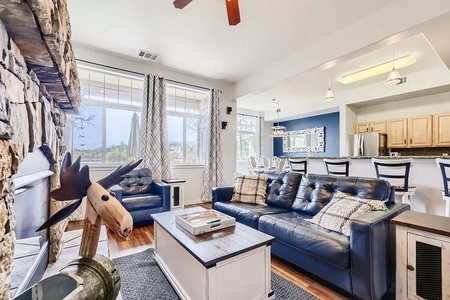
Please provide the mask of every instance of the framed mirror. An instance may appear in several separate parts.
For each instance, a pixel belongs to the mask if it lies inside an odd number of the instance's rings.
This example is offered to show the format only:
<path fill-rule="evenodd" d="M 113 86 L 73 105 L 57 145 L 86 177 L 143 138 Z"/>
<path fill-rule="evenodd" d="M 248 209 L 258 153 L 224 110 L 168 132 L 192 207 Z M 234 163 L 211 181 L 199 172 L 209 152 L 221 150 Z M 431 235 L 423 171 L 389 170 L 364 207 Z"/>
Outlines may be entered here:
<path fill-rule="evenodd" d="M 324 127 L 317 127 L 313 128 L 303 129 L 301 130 L 287 131 L 287 135 L 283 139 L 283 152 L 297 153 L 301 153 L 303 152 L 307 153 L 314 152 L 324 152 L 325 145 L 324 134 Z"/>

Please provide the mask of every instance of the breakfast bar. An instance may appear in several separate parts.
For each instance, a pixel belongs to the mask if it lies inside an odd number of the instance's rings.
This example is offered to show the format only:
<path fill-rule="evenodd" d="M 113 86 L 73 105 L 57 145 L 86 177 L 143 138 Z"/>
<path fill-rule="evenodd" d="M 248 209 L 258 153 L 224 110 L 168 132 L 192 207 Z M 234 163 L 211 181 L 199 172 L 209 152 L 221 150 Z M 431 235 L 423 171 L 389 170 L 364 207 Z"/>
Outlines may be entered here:
<path fill-rule="evenodd" d="M 442 156 L 381 156 L 373 158 L 389 159 L 396 159 L 413 158 L 414 161 L 410 171 L 410 184 L 415 185 L 416 189 L 415 195 L 412 197 L 411 208 L 414 211 L 430 213 L 431 214 L 445 216 L 445 202 L 442 198 L 442 192 L 443 184 L 441 174 L 436 164 L 436 158 L 449 158 Z M 349 172 L 349 176 L 353 176 L 376 177 L 375 170 L 371 160 L 373 157 L 363 157 L 351 157 L 351 163 Z M 326 174 L 327 172 L 323 158 L 347 158 L 345 157 L 316 157 L 309 157 L 308 169 L 308 173 Z M 398 195 L 396 202 L 402 201 Z"/>

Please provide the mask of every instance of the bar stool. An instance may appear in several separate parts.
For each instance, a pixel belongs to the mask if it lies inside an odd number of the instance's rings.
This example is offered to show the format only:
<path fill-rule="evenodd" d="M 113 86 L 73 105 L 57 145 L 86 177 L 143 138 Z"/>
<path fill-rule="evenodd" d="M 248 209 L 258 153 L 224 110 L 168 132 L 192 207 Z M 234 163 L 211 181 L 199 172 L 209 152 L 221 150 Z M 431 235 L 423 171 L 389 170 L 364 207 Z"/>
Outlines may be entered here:
<path fill-rule="evenodd" d="M 372 158 L 372 162 L 375 168 L 377 178 L 384 179 L 390 182 L 392 186 L 394 186 L 396 195 L 402 195 L 402 203 L 411 204 L 411 198 L 415 193 L 416 187 L 412 185 L 409 185 L 409 174 L 414 160 L 412 158 L 404 159 L 378 159 Z"/>
<path fill-rule="evenodd" d="M 436 163 L 441 172 L 443 181 L 443 187 L 442 194 L 443 198 L 446 202 L 446 208 L 445 215 L 446 217 L 450 217 L 450 189 L 449 185 L 450 181 L 450 159 L 438 159 L 440 158 L 436 159 Z"/>
<path fill-rule="evenodd" d="M 349 167 L 351 163 L 351 158 L 335 159 L 326 159 L 325 157 L 324 162 L 326 166 L 328 175 L 349 176 Z"/>
<path fill-rule="evenodd" d="M 288 158 L 289 166 L 290 164 L 291 171 L 300 173 L 305 174 L 307 173 L 307 169 L 308 159 L 306 158 Z"/>

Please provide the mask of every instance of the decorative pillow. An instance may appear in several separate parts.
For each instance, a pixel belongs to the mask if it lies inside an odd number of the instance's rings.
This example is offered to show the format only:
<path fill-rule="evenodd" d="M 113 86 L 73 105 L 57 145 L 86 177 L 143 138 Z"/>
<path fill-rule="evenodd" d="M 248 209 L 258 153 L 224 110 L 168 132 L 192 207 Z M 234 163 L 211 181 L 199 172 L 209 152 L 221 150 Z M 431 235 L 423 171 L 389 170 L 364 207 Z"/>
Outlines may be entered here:
<path fill-rule="evenodd" d="M 348 236 L 350 235 L 350 220 L 368 212 L 373 210 L 382 211 L 388 210 L 384 201 L 363 199 L 340 192 L 336 192 L 331 201 L 316 214 L 310 221 L 311 222 L 329 230 L 340 232 Z"/>
<path fill-rule="evenodd" d="M 237 173 L 235 175 L 235 182 L 233 194 L 231 201 L 236 202 L 250 203 L 253 204 L 266 205 L 265 203 L 267 183 L 267 174 L 245 175 Z"/>

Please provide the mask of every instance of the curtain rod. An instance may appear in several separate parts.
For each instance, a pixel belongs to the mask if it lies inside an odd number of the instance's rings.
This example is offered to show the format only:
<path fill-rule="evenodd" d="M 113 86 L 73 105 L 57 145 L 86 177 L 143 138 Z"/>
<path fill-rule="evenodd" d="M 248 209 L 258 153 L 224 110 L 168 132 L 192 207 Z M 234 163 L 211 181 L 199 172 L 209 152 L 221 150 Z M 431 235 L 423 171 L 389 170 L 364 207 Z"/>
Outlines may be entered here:
<path fill-rule="evenodd" d="M 81 62 L 95 65 L 99 66 L 116 70 L 130 73 L 138 75 L 145 76 L 146 74 L 125 69 L 114 67 L 109 66 L 101 64 L 88 61 L 80 59 L 76 59 L 76 61 L 80 61 Z M 211 89 L 209 88 L 208 88 L 191 84 L 178 81 L 170 79 L 165 79 L 168 81 L 174 83 L 185 85 L 201 89 L 209 91 Z"/>

